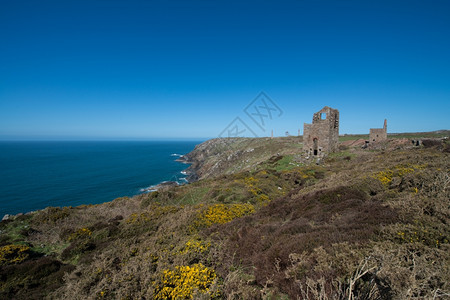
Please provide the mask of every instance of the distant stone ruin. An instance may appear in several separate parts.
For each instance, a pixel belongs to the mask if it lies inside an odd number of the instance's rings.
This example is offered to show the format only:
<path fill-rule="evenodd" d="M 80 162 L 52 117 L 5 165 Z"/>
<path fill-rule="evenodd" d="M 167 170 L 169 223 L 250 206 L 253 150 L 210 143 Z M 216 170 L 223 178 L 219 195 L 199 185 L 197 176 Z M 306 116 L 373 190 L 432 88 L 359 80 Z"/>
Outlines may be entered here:
<path fill-rule="evenodd" d="M 339 129 L 339 110 L 326 106 L 316 113 L 313 116 L 312 124 L 304 123 L 303 140 L 304 145 L 303 148 L 308 156 L 314 156 L 321 157 L 328 153 L 336 151 L 338 147 Z"/>
<path fill-rule="evenodd" d="M 383 128 L 371 128 L 370 130 L 369 139 L 369 143 L 374 143 L 386 140 L 387 138 L 387 121 L 385 118 Z"/>

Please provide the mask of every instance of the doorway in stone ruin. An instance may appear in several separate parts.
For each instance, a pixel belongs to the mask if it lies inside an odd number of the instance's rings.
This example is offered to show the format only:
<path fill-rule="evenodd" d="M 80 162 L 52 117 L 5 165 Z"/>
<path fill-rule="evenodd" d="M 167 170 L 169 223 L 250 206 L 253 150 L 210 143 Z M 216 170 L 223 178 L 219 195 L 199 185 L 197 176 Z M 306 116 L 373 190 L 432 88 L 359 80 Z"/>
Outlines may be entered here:
<path fill-rule="evenodd" d="M 316 157 L 318 154 L 318 140 L 319 139 L 315 138 L 313 140 L 313 153 Z"/>

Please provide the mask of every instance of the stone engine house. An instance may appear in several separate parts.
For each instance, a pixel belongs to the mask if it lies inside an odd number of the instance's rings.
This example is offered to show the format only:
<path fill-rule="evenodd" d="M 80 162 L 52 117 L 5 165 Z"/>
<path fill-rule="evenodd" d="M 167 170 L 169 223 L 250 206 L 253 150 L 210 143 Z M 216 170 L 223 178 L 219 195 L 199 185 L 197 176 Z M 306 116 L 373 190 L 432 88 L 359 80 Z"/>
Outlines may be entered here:
<path fill-rule="evenodd" d="M 387 139 L 387 121 L 385 118 L 383 128 L 372 128 L 370 129 L 369 138 L 369 143 L 373 143 L 385 140 Z"/>
<path fill-rule="evenodd" d="M 313 117 L 312 124 L 304 123 L 303 140 L 304 145 L 303 148 L 307 155 L 312 156 L 323 156 L 324 154 L 336 151 L 338 147 L 339 129 L 339 110 L 326 106 L 318 112 L 314 113 Z"/>

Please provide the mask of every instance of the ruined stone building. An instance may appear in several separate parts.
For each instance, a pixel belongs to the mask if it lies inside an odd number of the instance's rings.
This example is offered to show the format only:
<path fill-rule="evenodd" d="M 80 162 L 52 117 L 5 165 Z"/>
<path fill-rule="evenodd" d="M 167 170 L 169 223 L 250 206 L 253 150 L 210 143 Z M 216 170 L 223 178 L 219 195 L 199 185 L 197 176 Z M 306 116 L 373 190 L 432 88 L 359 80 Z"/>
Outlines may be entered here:
<path fill-rule="evenodd" d="M 371 128 L 370 130 L 369 139 L 369 143 L 373 143 L 385 140 L 387 139 L 387 121 L 385 118 L 383 128 Z"/>
<path fill-rule="evenodd" d="M 339 110 L 326 106 L 316 113 L 313 116 L 312 124 L 304 123 L 303 140 L 304 145 L 303 148 L 308 156 L 322 156 L 326 153 L 334 152 L 338 148 L 339 128 Z"/>

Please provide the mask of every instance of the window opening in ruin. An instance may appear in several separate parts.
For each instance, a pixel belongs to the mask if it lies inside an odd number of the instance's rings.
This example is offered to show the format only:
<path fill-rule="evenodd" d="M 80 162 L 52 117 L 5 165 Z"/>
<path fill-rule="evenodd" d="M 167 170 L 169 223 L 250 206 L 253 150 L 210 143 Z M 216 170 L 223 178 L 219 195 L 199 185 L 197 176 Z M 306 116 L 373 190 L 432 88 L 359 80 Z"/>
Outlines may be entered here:
<path fill-rule="evenodd" d="M 320 116 L 321 120 L 325 120 L 326 118 L 326 113 L 321 113 Z"/>
<path fill-rule="evenodd" d="M 316 155 L 318 155 L 318 139 L 316 138 L 313 139 L 314 144 L 313 146 L 314 150 L 313 154 Z"/>

